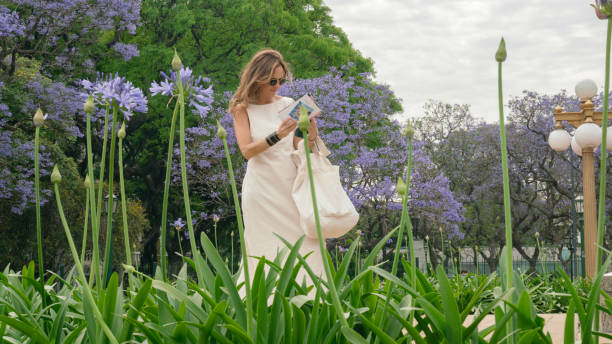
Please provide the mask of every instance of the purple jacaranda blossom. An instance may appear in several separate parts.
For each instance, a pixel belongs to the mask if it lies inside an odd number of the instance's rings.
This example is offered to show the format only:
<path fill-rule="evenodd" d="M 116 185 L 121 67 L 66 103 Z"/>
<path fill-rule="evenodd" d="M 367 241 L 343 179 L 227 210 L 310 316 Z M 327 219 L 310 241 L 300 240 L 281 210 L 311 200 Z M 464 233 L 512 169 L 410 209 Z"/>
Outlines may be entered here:
<path fill-rule="evenodd" d="M 147 112 L 147 100 L 144 96 L 143 92 L 138 88 L 134 87 L 131 82 L 117 74 L 113 75 L 98 74 L 98 78 L 93 82 L 86 79 L 82 80 L 81 84 L 89 94 L 93 95 L 95 101 L 99 104 L 116 104 L 124 115 L 126 121 L 128 121 L 134 112 Z M 83 99 L 87 99 L 85 94 Z"/>
<path fill-rule="evenodd" d="M 5 126 L 9 119 L 12 115 L 7 105 L 1 102 L 0 103 L 0 114 L 3 116 L 0 116 L 0 129 L 1 129 Z M 2 99 L 2 88 L 4 87 L 4 83 L 0 81 L 0 99 Z"/>
<path fill-rule="evenodd" d="M 185 225 L 185 224 L 182 219 L 183 218 L 179 218 L 175 220 L 171 225 L 178 231 L 182 230 L 182 229 Z"/>
<path fill-rule="evenodd" d="M 205 88 L 204 84 L 210 82 L 210 80 L 201 76 L 194 77 L 192 69 L 183 66 L 179 71 L 180 78 L 185 90 L 185 99 L 196 114 L 197 113 L 204 120 L 210 110 L 213 99 L 213 93 L 212 84 Z M 150 91 L 152 95 L 177 96 L 179 91 L 176 89 L 177 73 L 171 70 L 169 76 L 163 72 L 160 73 L 164 79 L 159 84 L 155 81 L 151 83 Z"/>
<path fill-rule="evenodd" d="M 141 25 L 140 20 L 141 0 L 99 0 L 95 1 L 85 0 L 5 0 L 0 7 L 0 38 L 13 38 L 0 55 L 0 63 L 5 67 L 9 65 L 5 58 L 18 50 L 20 56 L 42 61 L 42 70 L 53 69 L 52 75 L 64 74 L 69 78 L 77 74 L 82 75 L 83 70 L 88 70 L 86 61 L 91 57 L 100 53 L 99 48 L 112 49 L 111 45 L 100 42 L 100 32 L 111 31 L 122 38 L 129 34 L 135 34 L 136 28 Z M 51 52 L 60 59 L 40 59 L 41 55 Z M 97 49 L 90 49 L 94 44 Z"/>
<path fill-rule="evenodd" d="M 118 42 L 113 45 L 113 49 L 117 52 L 123 57 L 124 61 L 128 61 L 134 57 L 139 56 L 139 53 L 138 48 L 136 44 L 127 44 L 119 42 Z"/>
<path fill-rule="evenodd" d="M 6 37 L 23 36 L 25 28 L 21 22 L 18 14 L 14 11 L 9 10 L 7 7 L 0 5 L 0 37 Z"/>

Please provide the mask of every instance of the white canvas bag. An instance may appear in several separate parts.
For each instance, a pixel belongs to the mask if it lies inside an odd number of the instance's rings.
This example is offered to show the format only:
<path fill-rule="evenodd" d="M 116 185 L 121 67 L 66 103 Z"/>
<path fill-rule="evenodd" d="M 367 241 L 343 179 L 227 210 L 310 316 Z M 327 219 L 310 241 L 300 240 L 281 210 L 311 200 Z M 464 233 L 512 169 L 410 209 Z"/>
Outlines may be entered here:
<path fill-rule="evenodd" d="M 323 238 L 337 238 L 351 230 L 358 223 L 359 215 L 340 182 L 339 167 L 331 164 L 327 157 L 330 153 L 321 139 L 317 138 L 310 157 L 316 194 L 317 205 Z M 301 142 L 296 151 L 292 152 L 291 157 L 297 167 L 297 174 L 291 192 L 300 216 L 299 222 L 305 235 L 311 238 L 317 238 L 317 233 L 305 152 L 303 142 Z"/>

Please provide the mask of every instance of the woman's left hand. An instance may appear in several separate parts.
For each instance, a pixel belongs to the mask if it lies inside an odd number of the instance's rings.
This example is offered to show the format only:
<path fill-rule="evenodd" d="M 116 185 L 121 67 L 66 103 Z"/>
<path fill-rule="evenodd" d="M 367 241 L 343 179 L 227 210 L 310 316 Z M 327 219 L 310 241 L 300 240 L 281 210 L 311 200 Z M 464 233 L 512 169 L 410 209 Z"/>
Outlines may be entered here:
<path fill-rule="evenodd" d="M 310 125 L 308 131 L 308 135 L 309 143 L 312 144 L 318 136 L 318 129 L 316 123 L 316 121 L 313 117 L 310 121 Z"/>

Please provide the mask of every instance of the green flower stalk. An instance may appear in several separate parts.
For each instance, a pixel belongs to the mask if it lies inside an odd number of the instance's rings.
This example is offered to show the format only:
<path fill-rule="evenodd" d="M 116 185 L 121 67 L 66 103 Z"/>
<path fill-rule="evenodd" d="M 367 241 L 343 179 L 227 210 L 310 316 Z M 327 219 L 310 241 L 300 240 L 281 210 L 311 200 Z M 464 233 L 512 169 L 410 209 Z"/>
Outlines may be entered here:
<path fill-rule="evenodd" d="M 241 247 L 242 263 L 244 274 L 247 310 L 247 332 L 249 336 L 253 337 L 252 323 L 251 319 L 253 319 L 253 308 L 251 290 L 251 284 L 248 266 L 248 258 L 246 250 L 246 242 L 244 236 L 244 227 L 240 204 L 237 191 L 233 169 L 226 138 L 228 133 L 226 131 L 221 125 L 217 119 L 217 136 L 222 140 L 224 147 L 230 178 L 232 191 L 238 226 L 239 236 Z"/>
<path fill-rule="evenodd" d="M 187 178 L 186 169 L 185 144 L 185 90 L 180 77 L 177 77 L 177 87 L 179 91 L 178 101 L 179 107 L 179 123 L 180 141 L 179 139 L 180 150 L 181 176 L 184 202 L 186 214 L 186 220 L 189 232 L 189 235 L 191 250 L 196 267 L 196 272 L 199 285 L 203 286 L 204 281 L 203 270 L 200 265 L 201 261 L 198 257 L 200 253 L 197 247 L 195 233 L 193 227 Z M 180 61 L 176 53 L 173 62 Z M 175 62 L 172 68 L 176 68 Z M 202 235 L 206 235 L 204 232 Z"/>
<path fill-rule="evenodd" d="M 596 271 L 595 275 L 597 276 L 601 268 L 603 253 L 603 248 L 606 217 L 605 211 L 606 191 L 606 177 L 607 151 L 604 147 L 606 146 L 607 138 L 608 117 L 609 97 L 610 71 L 611 37 L 612 31 L 612 21 L 607 19 L 606 57 L 605 66 L 605 73 L 604 94 L 602 116 L 602 139 L 600 165 L 599 199 L 598 202 L 598 232 L 597 242 L 598 246 L 597 251 Z M 612 6 L 607 0 L 604 5 L 605 13 L 609 14 L 612 13 Z"/>
<path fill-rule="evenodd" d="M 42 238 L 41 223 L 40 204 L 39 165 L 40 127 L 44 124 L 45 117 L 40 107 L 36 112 L 33 118 L 33 122 L 35 127 L 35 152 L 34 156 L 35 172 L 35 189 L 36 211 L 37 248 L 39 271 L 40 284 L 44 284 L 44 269 L 42 247 Z"/>
<path fill-rule="evenodd" d="M 166 244 L 166 240 L 167 234 L 166 230 L 167 220 L 167 214 L 169 190 L 171 175 L 172 160 L 174 143 L 174 139 L 176 128 L 176 119 L 179 107 L 179 102 L 177 101 L 174 108 L 171 120 L 171 124 L 170 128 L 169 137 L 166 170 L 166 174 L 164 186 L 164 192 L 162 208 L 162 215 L 160 237 L 160 256 L 162 275 L 165 281 L 167 281 L 167 267 Z"/>
<path fill-rule="evenodd" d="M 476 274 L 479 274 L 479 266 L 478 259 L 479 247 L 477 244 L 474 248 L 475 256 L 475 262 Z"/>
<path fill-rule="evenodd" d="M 64 214 L 59 191 L 59 184 L 62 178 L 57 165 L 55 165 L 51 176 L 51 181 L 53 182 L 57 205 L 60 217 L 69 245 L 81 282 L 86 301 L 82 302 L 88 302 L 90 305 L 89 309 L 91 309 L 96 320 L 97 325 L 101 326 L 108 339 L 111 343 L 118 344 L 118 342 L 113 333 L 106 323 L 94 299 L 90 288 L 87 283 L 82 264 L 80 260 L 68 225 Z"/>
<path fill-rule="evenodd" d="M 126 131 L 125 122 L 123 122 L 121 127 L 117 135 L 119 139 L 118 154 L 118 161 L 120 184 L 121 201 L 124 242 L 126 254 L 126 261 L 128 266 L 132 266 L 131 251 L 129 237 L 129 232 L 127 220 L 127 199 L 125 191 L 124 179 L 123 170 L 123 161 L 122 157 L 123 145 L 123 140 L 126 136 Z M 129 275 L 130 285 L 131 283 L 131 272 L 128 271 Z"/>
<path fill-rule="evenodd" d="M 108 102 L 106 103 L 105 116 L 103 126 L 103 142 L 101 158 L 99 176 L 98 180 L 99 180 L 97 199 L 97 207 L 96 211 L 97 217 L 97 225 L 99 230 L 100 224 L 102 208 L 101 210 L 102 203 L 103 187 L 106 160 L 106 156 L 108 137 L 108 118 L 110 111 L 111 106 Z"/>
<path fill-rule="evenodd" d="M 81 255 L 81 262 L 84 262 L 85 258 L 86 247 L 87 241 L 88 231 L 89 209 L 89 205 L 90 201 L 89 194 L 90 180 L 88 175 L 86 175 L 83 185 L 84 185 L 85 192 L 86 196 L 85 209 L 84 222 L 83 235 Z"/>
<path fill-rule="evenodd" d="M 219 216 L 215 214 L 216 215 L 213 215 L 214 232 L 215 240 L 215 246 L 218 250 L 217 233 L 217 225 L 220 220 Z"/>
<path fill-rule="evenodd" d="M 355 268 L 356 266 L 356 275 L 358 275 L 361 271 L 361 264 L 360 266 L 361 260 L 361 248 L 362 244 L 361 239 L 362 232 L 361 230 L 357 230 L 356 233 L 357 235 L 356 240 L 359 240 L 356 251 L 357 252 L 355 257 L 356 259 Z"/>
<path fill-rule="evenodd" d="M 182 256 L 184 256 L 184 253 L 182 247 L 181 238 L 182 232 L 181 234 L 181 230 L 177 225 L 175 228 L 177 235 L 178 242 L 181 255 Z"/>
<path fill-rule="evenodd" d="M 414 132 L 408 123 L 405 133 L 407 137 L 409 145 L 408 160 L 406 174 L 406 182 L 403 178 L 399 177 L 396 186 L 396 190 L 402 198 L 402 209 L 400 223 L 392 267 L 391 274 L 396 276 L 400 259 L 401 246 L 403 238 L 403 232 L 405 227 L 407 231 L 411 269 L 411 287 L 416 290 L 416 258 L 414 252 L 414 241 L 411 223 L 407 208 L 407 204 L 409 193 L 409 186 L 411 179 L 412 157 L 412 139 Z M 392 297 L 394 285 L 390 279 L 386 284 L 385 303 L 382 312 L 377 312 L 377 322 L 379 327 L 383 326 L 382 322 L 386 320 L 384 315 L 388 313 L 389 302 Z M 410 322 L 413 319 L 414 313 L 411 309 L 410 314 Z M 410 306 L 412 307 L 412 298 Z"/>
<path fill-rule="evenodd" d="M 605 72 L 604 93 L 601 131 L 602 129 L 602 139 L 600 165 L 599 197 L 598 202 L 598 210 L 597 249 L 595 277 L 601 273 L 602 265 L 605 225 L 607 219 L 605 211 L 606 192 L 607 156 L 607 151 L 605 148 L 607 140 L 608 115 L 609 99 L 610 69 L 611 38 L 612 28 L 612 22 L 609 18 L 612 13 L 612 4 L 608 1 L 601 1 L 597 1 L 596 13 L 599 18 L 607 20 L 606 52 L 605 67 Z M 596 311 L 594 319 L 594 329 L 599 331 L 599 311 Z M 596 298 L 599 299 L 599 289 L 596 290 L 597 295 Z M 595 342 L 599 343 L 599 337 L 596 337 Z"/>
<path fill-rule="evenodd" d="M 335 285 L 330 266 L 331 262 L 329 261 L 321 229 L 320 223 L 313 177 L 310 156 L 310 149 L 308 143 L 308 128 L 310 124 L 307 111 L 303 106 L 300 110 L 300 115 L 298 123 L 298 127 L 302 132 L 309 178 L 316 227 L 317 229 L 317 234 L 325 272 L 329 287 L 329 291 L 332 297 L 333 305 L 340 320 L 342 327 L 350 328 L 345 316 Z"/>
<path fill-rule="evenodd" d="M 426 254 L 426 263 L 427 261 L 426 272 L 429 273 L 432 269 L 433 271 L 433 266 L 431 260 L 431 256 L 430 252 L 431 248 L 430 243 L 430 239 L 428 235 L 427 234 L 425 238 L 427 247 Z"/>
<path fill-rule="evenodd" d="M 112 270 L 112 229 L 113 231 L 112 220 L 113 215 L 112 211 L 113 207 L 114 179 L 114 157 L 117 134 L 116 125 L 117 127 L 118 105 L 114 99 L 111 105 L 113 112 L 113 117 L 111 127 L 111 142 L 109 156 L 108 192 L 107 215 L 107 225 L 105 247 L 104 265 L 103 270 L 105 274 L 104 283 L 108 283 Z"/>
<path fill-rule="evenodd" d="M 504 210 L 505 222 L 506 254 L 506 271 L 502 272 L 505 276 L 505 281 L 504 290 L 508 290 L 512 288 L 513 271 L 512 256 L 512 251 L 513 247 L 512 240 L 512 230 L 510 200 L 509 175 L 506 136 L 503 109 L 502 82 L 502 62 L 506 60 L 507 54 L 505 45 L 505 41 L 502 37 L 499 47 L 494 57 L 498 63 L 498 92 L 499 114 L 499 122 L 501 149 L 502 168 L 503 178 Z M 512 322 L 508 322 L 507 333 L 512 333 Z M 511 336 L 509 342 L 514 342 L 514 336 Z"/>
<path fill-rule="evenodd" d="M 88 176 L 90 183 L 88 187 L 89 191 L 89 202 L 88 206 L 91 211 L 92 239 L 92 260 L 91 264 L 89 285 L 92 286 L 95 278 L 97 286 L 101 286 L 101 275 L 99 269 L 99 220 L 98 215 L 99 213 L 96 209 L 95 191 L 93 167 L 93 158 L 91 136 L 91 115 L 95 109 L 95 107 L 92 96 L 90 95 L 84 105 L 84 110 L 86 113 L 86 131 Z M 102 166 L 104 166 L 104 160 L 102 160 Z"/>
<path fill-rule="evenodd" d="M 444 266 L 445 250 L 444 245 L 443 230 L 443 229 L 440 225 L 439 229 L 441 241 L 441 251 L 443 266 L 443 267 L 446 271 L 446 266 Z"/>

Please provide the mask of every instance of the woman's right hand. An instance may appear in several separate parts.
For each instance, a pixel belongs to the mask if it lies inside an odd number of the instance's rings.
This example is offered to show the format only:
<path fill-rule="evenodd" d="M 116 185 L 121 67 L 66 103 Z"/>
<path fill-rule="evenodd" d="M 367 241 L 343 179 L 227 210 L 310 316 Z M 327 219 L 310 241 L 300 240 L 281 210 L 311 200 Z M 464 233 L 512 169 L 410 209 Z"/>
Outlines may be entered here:
<path fill-rule="evenodd" d="M 297 121 L 296 121 L 290 117 L 287 117 L 281 124 L 277 130 L 277 134 L 281 139 L 285 137 L 295 130 L 297 127 Z"/>

